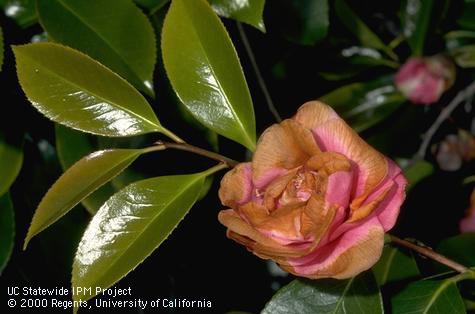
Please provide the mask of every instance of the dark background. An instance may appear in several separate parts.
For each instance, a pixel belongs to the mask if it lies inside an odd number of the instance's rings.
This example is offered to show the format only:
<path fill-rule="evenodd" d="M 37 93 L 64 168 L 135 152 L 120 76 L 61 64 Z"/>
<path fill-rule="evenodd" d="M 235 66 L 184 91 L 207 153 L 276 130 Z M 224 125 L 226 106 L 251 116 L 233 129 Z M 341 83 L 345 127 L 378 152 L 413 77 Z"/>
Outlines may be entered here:
<path fill-rule="evenodd" d="M 217 175 L 208 196 L 196 205 L 166 241 L 138 267 L 118 283 L 118 287 L 132 287 L 133 297 L 150 301 L 156 298 L 205 299 L 212 301 L 213 308 L 202 312 L 224 313 L 233 309 L 258 313 L 278 288 L 293 278 L 272 278 L 265 263 L 225 237 L 225 229 L 217 220 L 217 213 L 222 208 L 216 194 L 221 175 Z M 1 73 L 0 127 L 13 137 L 26 132 L 24 144 L 25 160 L 20 174 L 11 190 L 16 216 L 16 242 L 12 258 L 0 278 L 0 299 L 6 297 L 6 286 L 57 287 L 70 287 L 70 276 L 73 253 L 91 215 L 80 206 L 33 240 L 26 251 L 20 250 L 33 213 L 42 196 L 62 172 L 54 148 L 54 125 L 35 110 L 27 101 L 16 79 L 12 52 L 7 46 L 4 69 Z M 265 14 L 267 35 L 245 25 L 257 59 L 277 108 L 283 117 L 290 117 L 301 104 L 318 97 L 345 83 L 372 78 L 380 74 L 378 69 L 363 72 L 358 77 L 342 82 L 327 82 L 317 72 L 339 68 L 335 47 L 351 44 L 352 37 L 333 16 L 327 40 L 310 47 L 293 44 L 283 36 L 281 17 L 284 12 L 282 2 L 270 0 L 267 4 Z M 468 204 L 469 187 L 459 185 L 466 173 L 475 173 L 473 163 L 452 174 L 436 169 L 436 173 L 421 183 L 412 191 L 403 207 L 401 218 L 393 234 L 416 238 L 429 245 L 436 245 L 441 239 L 458 233 L 458 222 Z M 390 157 L 410 157 L 418 148 L 420 137 L 440 112 L 440 108 L 428 110 L 424 107 L 407 104 L 397 111 L 392 118 L 361 134 Z M 166 126 L 191 143 L 211 149 L 204 136 L 181 118 L 176 102 L 159 61 L 155 81 L 158 98 L 151 101 Z M 148 177 L 160 175 L 198 172 L 212 165 L 208 160 L 182 152 L 167 151 L 144 156 L 134 163 L 133 168 Z M 363 18 L 385 40 L 392 37 L 391 32 L 399 28 L 397 13 L 400 1 L 363 1 L 349 1 Z M 259 133 L 274 122 L 257 83 L 234 22 L 224 20 L 239 54 L 253 98 Z M 0 19 L 6 44 L 21 44 L 29 42 L 32 36 L 42 31 L 39 25 L 22 30 L 0 13 Z M 238 160 L 249 158 L 242 147 L 220 137 L 220 151 L 225 155 Z M 457 125 L 446 123 L 433 141 L 440 141 L 444 134 L 455 132 L 460 125 L 469 128 L 471 119 L 469 114 L 465 119 L 462 112 Z M 431 263 L 422 260 L 420 264 L 426 273 L 432 273 Z M 151 143 L 159 138 L 147 136 L 138 140 L 140 144 Z M 441 49 L 442 42 L 433 41 L 429 46 L 434 52 Z M 441 103 L 445 103 L 455 95 L 456 90 L 445 95 Z M 166 313 L 182 313 L 183 309 L 156 311 Z M 469 78 L 461 76 L 456 83 L 463 85 Z M 127 313 L 132 311 L 113 309 L 114 312 Z M 0 309 L 8 311 L 2 299 Z M 400 55 L 408 54 L 403 46 Z M 190 313 L 200 312 L 195 308 Z"/>

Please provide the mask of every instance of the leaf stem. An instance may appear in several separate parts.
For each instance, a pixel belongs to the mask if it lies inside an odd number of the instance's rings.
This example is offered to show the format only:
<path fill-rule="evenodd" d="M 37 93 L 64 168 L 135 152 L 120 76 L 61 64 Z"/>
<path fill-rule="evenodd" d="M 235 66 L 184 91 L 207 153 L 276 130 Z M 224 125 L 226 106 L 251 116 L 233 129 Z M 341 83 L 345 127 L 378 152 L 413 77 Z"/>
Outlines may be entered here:
<path fill-rule="evenodd" d="M 454 99 L 450 102 L 448 106 L 443 109 L 437 118 L 431 126 L 424 135 L 422 143 L 414 157 L 412 162 L 424 159 L 427 150 L 429 146 L 431 140 L 439 128 L 446 119 L 450 117 L 451 113 L 465 100 L 470 97 L 475 93 L 475 81 L 470 84 L 464 89 L 459 92 Z"/>
<path fill-rule="evenodd" d="M 257 78 L 258 83 L 262 91 L 266 101 L 268 107 L 270 111 L 278 122 L 283 121 L 275 106 L 266 85 L 261 72 L 256 61 L 256 59 L 244 29 L 241 23 L 237 21 L 236 25 L 243 44 L 250 61 L 252 67 L 254 71 Z"/>
<path fill-rule="evenodd" d="M 436 252 L 431 249 L 417 245 L 408 241 L 399 238 L 393 235 L 389 235 L 391 239 L 392 243 L 394 243 L 400 246 L 405 247 L 417 252 L 422 255 L 447 266 L 461 273 L 469 273 L 469 274 L 473 272 L 466 267 L 448 258 L 447 257 Z"/>
<path fill-rule="evenodd" d="M 174 141 L 178 143 L 184 143 L 186 142 L 171 131 L 162 126 L 160 128 L 160 132 L 168 137 Z"/>
<path fill-rule="evenodd" d="M 168 149 L 173 149 L 191 152 L 199 155 L 207 157 L 214 160 L 219 161 L 225 164 L 230 167 L 235 167 L 239 162 L 214 152 L 209 151 L 192 145 L 187 143 L 174 143 L 159 141 L 156 142 L 156 146 L 152 147 L 146 148 L 147 151 L 156 151 Z"/>

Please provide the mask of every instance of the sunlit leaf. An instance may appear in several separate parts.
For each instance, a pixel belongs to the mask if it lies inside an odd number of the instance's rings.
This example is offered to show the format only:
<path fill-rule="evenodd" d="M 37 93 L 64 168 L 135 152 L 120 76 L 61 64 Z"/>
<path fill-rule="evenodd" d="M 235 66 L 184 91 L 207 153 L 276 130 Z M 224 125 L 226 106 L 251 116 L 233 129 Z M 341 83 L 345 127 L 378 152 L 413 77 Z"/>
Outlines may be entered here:
<path fill-rule="evenodd" d="M 397 314 L 417 313 L 424 314 L 445 314 L 449 313 L 454 314 L 464 314 L 466 313 L 463 301 L 456 285 L 451 279 L 437 281 L 435 280 L 423 280 L 411 283 L 406 287 L 392 299 L 392 313 Z"/>
<path fill-rule="evenodd" d="M 263 13 L 265 2 L 265 0 L 209 0 L 215 12 L 221 16 L 230 18 L 246 23 L 255 27 L 265 33 L 265 27 L 263 19 Z"/>
<path fill-rule="evenodd" d="M 30 239 L 45 229 L 64 215 L 82 200 L 118 174 L 127 167 L 144 151 L 131 149 L 118 149 L 114 150 L 104 150 L 93 153 L 85 157 L 76 163 L 70 168 L 56 181 L 43 198 L 34 215 L 25 240 L 24 249 L 30 240 Z"/>
<path fill-rule="evenodd" d="M 143 96 L 127 82 L 104 66 L 87 56 L 73 49 L 53 43 L 36 43 L 27 45 L 13 47 L 16 58 L 18 76 L 22 87 L 28 98 L 39 111 L 52 120 L 72 128 L 99 135 L 108 136 L 129 136 L 157 131 L 164 132 L 164 128 L 160 124 L 152 109 Z"/>
<path fill-rule="evenodd" d="M 4 0 L 1 4 L 2 7 L 6 16 L 12 19 L 21 27 L 25 28 L 37 22 L 36 0 Z"/>
<path fill-rule="evenodd" d="M 197 199 L 201 191 L 205 179 L 209 172 L 196 173 L 198 174 L 159 177 L 145 180 L 134 183 L 112 196 L 93 218 L 80 243 L 75 259 L 73 267 L 72 286 L 107 288 L 111 286 L 137 266 L 161 244 L 184 217 Z M 83 294 L 72 296 L 76 300 L 81 299 L 86 300 L 91 298 L 95 295 Z"/>
<path fill-rule="evenodd" d="M 388 245 L 384 247 L 382 255 L 379 261 L 373 266 L 372 270 L 378 285 L 382 286 L 388 283 L 394 282 L 419 276 L 420 275 L 418 267 L 410 252 L 403 252 L 401 249 Z"/>
<path fill-rule="evenodd" d="M 15 229 L 14 212 L 12 203 L 10 197 L 8 193 L 7 193 L 0 197 L 0 276 L 3 271 L 10 258 L 13 249 L 14 243 Z"/>
<path fill-rule="evenodd" d="M 251 98 L 235 49 L 222 23 L 205 0 L 188 1 L 184 0 L 173 0 L 164 23 L 162 35 L 162 51 L 164 64 L 169 78 L 174 89 L 180 99 L 191 113 L 202 123 L 217 133 L 240 143 L 252 150 L 255 148 L 255 121 Z"/>
<path fill-rule="evenodd" d="M 347 29 L 355 35 L 363 46 L 379 49 L 385 52 L 394 59 L 397 59 L 397 57 L 384 43 L 356 14 L 348 5 L 344 0 L 335 0 L 335 11 L 341 22 L 345 25 Z"/>
<path fill-rule="evenodd" d="M 392 77 L 384 77 L 373 81 L 353 83 L 348 85 L 343 86 L 319 98 L 334 108 L 339 113 L 350 123 L 352 127 L 358 131 L 362 131 L 380 122 L 388 117 L 405 102 L 405 98 L 396 89 L 392 81 Z"/>
<path fill-rule="evenodd" d="M 356 277 L 345 280 L 294 280 L 288 285 L 279 290 L 267 304 L 261 314 L 280 314 L 295 313 L 304 314 L 327 313 L 342 314 L 346 313 L 357 314 L 364 314 L 371 313 L 373 314 L 384 313 L 381 294 L 374 278 L 371 272 L 366 272 Z"/>
<path fill-rule="evenodd" d="M 21 142 L 21 139 L 15 137 L 7 136 L 0 131 L 0 196 L 6 193 L 16 178 L 21 168 L 23 160 L 23 154 Z"/>
<path fill-rule="evenodd" d="M 415 0 L 403 0 L 401 7 L 401 22 L 403 29 L 403 33 L 407 40 L 413 55 L 419 56 L 423 54 L 424 45 L 429 27 L 430 23 L 431 14 L 433 6 L 433 1 Z"/>
<path fill-rule="evenodd" d="M 268 2 L 273 7 L 275 17 L 277 21 L 276 25 L 287 39 L 293 42 L 305 45 L 312 45 L 325 38 L 328 32 L 329 24 L 329 9 L 328 0 L 302 0 L 298 1 L 280 0 L 273 0 Z"/>
<path fill-rule="evenodd" d="M 38 11 L 40 22 L 50 38 L 55 41 L 82 51 L 103 64 L 126 79 L 136 87 L 153 96 L 153 75 L 156 58 L 156 52 L 155 37 L 152 26 L 146 16 L 129 0 L 48 0 L 46 1 L 38 1 Z"/>
<path fill-rule="evenodd" d="M 92 135 L 84 133 L 56 124 L 55 129 L 56 149 L 60 163 L 64 172 L 82 158 L 99 149 L 94 145 Z M 95 214 L 98 210 L 105 202 L 111 196 L 116 192 L 111 183 L 106 183 L 89 196 L 81 201 L 82 205 L 92 214 Z"/>

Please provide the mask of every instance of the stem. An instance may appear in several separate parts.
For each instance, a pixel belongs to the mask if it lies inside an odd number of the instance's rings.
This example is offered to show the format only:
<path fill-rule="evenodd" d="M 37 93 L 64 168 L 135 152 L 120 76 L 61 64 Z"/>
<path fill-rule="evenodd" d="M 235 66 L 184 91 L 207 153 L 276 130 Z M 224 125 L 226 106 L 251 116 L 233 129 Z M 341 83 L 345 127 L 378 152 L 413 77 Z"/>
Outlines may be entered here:
<path fill-rule="evenodd" d="M 428 248 L 422 247 L 410 242 L 399 238 L 393 235 L 389 235 L 392 242 L 400 246 L 408 248 L 417 252 L 420 254 L 447 266 L 461 273 L 469 272 L 469 268 L 466 267 Z"/>
<path fill-rule="evenodd" d="M 449 104 L 448 106 L 443 109 L 437 118 L 428 130 L 423 137 L 423 141 L 420 147 L 412 160 L 414 161 L 425 159 L 424 158 L 427 150 L 429 146 L 431 140 L 441 125 L 446 119 L 450 117 L 451 113 L 465 100 L 470 97 L 475 93 L 475 80 L 463 90 L 460 91 L 456 96 Z"/>
<path fill-rule="evenodd" d="M 157 146 L 148 148 L 146 148 L 150 151 L 157 151 L 167 149 L 174 149 L 191 152 L 199 155 L 207 157 L 214 160 L 219 161 L 225 164 L 230 167 L 235 167 L 239 162 L 224 156 L 217 153 L 213 152 L 191 145 L 187 143 L 173 143 L 158 141 Z"/>
<path fill-rule="evenodd" d="M 178 143 L 185 143 L 185 141 L 183 140 L 171 131 L 162 126 L 161 125 L 160 132 L 168 137 L 174 141 Z"/>
<path fill-rule="evenodd" d="M 264 80 L 255 58 L 255 56 L 244 29 L 241 23 L 237 21 L 237 28 L 243 44 L 247 53 L 253 69 L 257 78 L 258 83 L 263 93 L 268 107 L 270 111 L 278 122 L 283 121 L 275 106 L 273 102 Z"/>
<path fill-rule="evenodd" d="M 207 176 L 208 176 L 217 172 L 221 170 L 230 167 L 227 164 L 223 163 L 219 163 L 219 164 L 202 172 L 204 174 Z"/>

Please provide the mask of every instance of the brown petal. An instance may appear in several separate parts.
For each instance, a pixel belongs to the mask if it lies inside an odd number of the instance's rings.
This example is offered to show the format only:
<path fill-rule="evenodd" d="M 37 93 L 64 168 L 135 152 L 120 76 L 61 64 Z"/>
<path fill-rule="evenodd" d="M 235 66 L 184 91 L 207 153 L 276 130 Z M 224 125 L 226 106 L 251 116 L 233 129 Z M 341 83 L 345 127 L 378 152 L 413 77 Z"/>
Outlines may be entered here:
<path fill-rule="evenodd" d="M 337 207 L 332 205 L 326 206 L 323 196 L 313 195 L 309 200 L 306 205 L 302 213 L 301 220 L 301 232 L 305 238 L 313 234 L 314 240 L 314 247 L 318 244 L 321 239 L 328 231 L 336 215 Z"/>
<path fill-rule="evenodd" d="M 219 197 L 223 205 L 235 208 L 237 205 L 247 201 L 251 198 L 252 188 L 251 167 L 251 163 L 240 163 L 234 168 L 225 174 L 225 175 L 221 181 L 219 192 Z"/>
<path fill-rule="evenodd" d="M 319 101 L 309 101 L 301 106 L 298 110 L 296 114 L 293 119 L 294 119 L 308 129 L 313 129 L 330 120 L 335 119 L 339 119 L 338 115 L 335 112 L 331 107 Z"/>
<path fill-rule="evenodd" d="M 288 119 L 279 124 L 276 124 L 268 128 L 262 135 L 259 140 L 256 151 L 253 158 L 252 166 L 253 178 L 256 185 L 260 185 L 271 180 L 273 178 L 265 178 L 273 173 L 282 175 L 282 171 L 295 168 L 302 165 L 312 156 L 319 152 L 318 147 L 311 132 L 293 120 Z"/>

